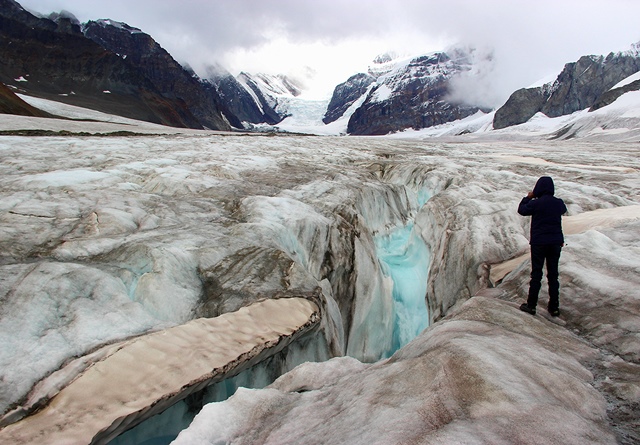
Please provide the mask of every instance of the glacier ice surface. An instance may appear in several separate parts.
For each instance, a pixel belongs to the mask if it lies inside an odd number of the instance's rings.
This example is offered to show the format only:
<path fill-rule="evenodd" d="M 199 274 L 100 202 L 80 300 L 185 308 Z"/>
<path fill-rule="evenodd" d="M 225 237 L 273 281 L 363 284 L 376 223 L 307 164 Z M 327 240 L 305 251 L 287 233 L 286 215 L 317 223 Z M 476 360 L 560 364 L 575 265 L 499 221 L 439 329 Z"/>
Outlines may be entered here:
<path fill-rule="evenodd" d="M 439 320 L 485 286 L 486 267 L 526 252 L 528 223 L 513 212 L 514 207 L 541 174 L 552 174 L 572 214 L 639 204 L 637 145 L 566 141 L 484 141 L 469 137 L 462 142 L 393 138 L 354 138 L 226 136 L 187 132 L 183 134 L 134 138 L 6 137 L 1 138 L 0 197 L 0 275 L 2 306 L 0 334 L 3 338 L 0 361 L 3 377 L 0 399 L 5 409 L 23 399 L 33 385 L 71 360 L 103 345 L 178 324 L 197 315 L 203 297 L 224 290 L 229 306 L 248 303 L 252 289 L 272 298 L 278 292 L 307 292 L 316 285 L 323 289 L 331 317 L 323 318 L 325 340 L 363 361 L 376 361 L 380 350 L 391 350 L 393 324 L 390 319 L 393 279 L 381 270 L 374 237 L 411 220 L 430 252 L 426 310 L 431 321 Z M 561 265 L 566 319 L 588 330 L 585 336 L 630 363 L 637 361 L 637 261 L 637 223 L 628 222 L 569 236 Z M 527 274 L 526 265 L 511 272 L 500 286 L 513 299 L 521 298 Z M 219 268 L 230 258 L 245 258 L 255 269 Z M 263 268 L 278 250 L 288 258 L 270 269 Z M 494 372 L 502 377 L 510 374 L 512 363 L 506 359 Z M 614 375 L 604 388 L 626 394 Z M 224 272 L 230 281 L 217 283 L 215 272 Z M 572 116 L 571 120 L 585 122 L 586 117 Z M 264 284 L 263 272 L 273 279 Z M 350 282 L 345 271 L 355 272 Z"/>

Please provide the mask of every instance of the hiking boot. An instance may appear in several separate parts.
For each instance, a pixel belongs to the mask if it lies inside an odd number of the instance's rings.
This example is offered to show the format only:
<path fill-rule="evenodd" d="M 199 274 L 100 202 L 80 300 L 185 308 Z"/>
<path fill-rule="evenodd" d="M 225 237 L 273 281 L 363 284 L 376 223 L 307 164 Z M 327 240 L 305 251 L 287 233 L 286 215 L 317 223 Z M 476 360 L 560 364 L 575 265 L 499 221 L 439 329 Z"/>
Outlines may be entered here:
<path fill-rule="evenodd" d="M 549 314 L 554 317 L 558 317 L 560 314 L 559 308 L 558 310 L 557 308 L 555 309 L 549 308 L 547 309 Z"/>
<path fill-rule="evenodd" d="M 534 308 L 530 308 L 527 303 L 523 303 L 520 307 L 519 309 L 524 312 L 526 312 L 532 315 L 535 315 L 536 313 L 536 309 Z"/>

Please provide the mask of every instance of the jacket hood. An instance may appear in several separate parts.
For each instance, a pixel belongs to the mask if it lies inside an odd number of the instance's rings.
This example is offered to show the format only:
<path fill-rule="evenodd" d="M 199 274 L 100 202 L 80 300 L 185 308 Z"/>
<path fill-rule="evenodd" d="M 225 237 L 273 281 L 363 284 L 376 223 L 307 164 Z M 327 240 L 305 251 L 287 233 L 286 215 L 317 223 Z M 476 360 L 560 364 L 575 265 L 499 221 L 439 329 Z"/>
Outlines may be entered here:
<path fill-rule="evenodd" d="M 554 196 L 554 184 L 552 178 L 547 176 L 544 176 L 539 178 L 533 190 L 534 197 L 539 197 L 546 194 Z"/>

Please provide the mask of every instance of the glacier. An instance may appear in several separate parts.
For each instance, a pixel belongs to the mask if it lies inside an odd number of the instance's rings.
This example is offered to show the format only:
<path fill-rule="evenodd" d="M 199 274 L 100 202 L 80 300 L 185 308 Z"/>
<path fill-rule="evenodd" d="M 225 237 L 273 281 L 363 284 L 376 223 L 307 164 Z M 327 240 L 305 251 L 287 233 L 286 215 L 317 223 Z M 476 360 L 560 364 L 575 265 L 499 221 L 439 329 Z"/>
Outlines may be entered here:
<path fill-rule="evenodd" d="M 55 425 L 68 438 L 80 433 L 73 420 L 95 402 L 109 414 L 147 397 L 178 402 L 155 421 L 167 425 L 167 432 L 141 422 L 155 412 L 137 407 L 134 414 L 99 416 L 104 425 L 85 432 L 86 442 L 102 443 L 129 429 L 118 441 L 170 440 L 195 414 L 195 406 L 205 406 L 175 443 L 419 443 L 442 442 L 489 443 L 633 443 L 639 390 L 640 332 L 639 281 L 640 167 L 637 142 L 613 142 L 585 124 L 593 139 L 548 141 L 522 127 L 511 140 L 503 130 L 493 135 L 469 134 L 455 140 L 406 133 L 384 138 L 240 134 L 175 129 L 119 120 L 89 122 L 0 116 L 2 128 L 71 129 L 102 133 L 127 129 L 141 136 L 0 136 L 0 203 L 0 343 L 2 425 L 0 443 L 30 443 L 15 439 L 14 432 L 37 424 L 65 393 L 88 394 L 80 385 L 102 366 L 109 371 L 114 348 L 168 334 L 199 320 L 220 320 L 269 301 L 284 303 L 296 298 L 315 303 L 319 315 L 315 326 L 283 348 L 248 357 L 241 367 L 215 374 L 219 382 L 197 392 L 165 389 L 156 378 L 195 370 L 191 359 L 150 369 L 141 355 L 127 362 L 127 382 L 146 381 L 148 389 L 130 394 L 129 402 L 77 397 Z M 567 243 L 561 259 L 561 318 L 553 319 L 518 312 L 528 281 L 528 221 L 514 212 L 520 199 L 543 173 L 552 175 L 569 209 Z M 229 328 L 231 346 L 240 333 L 270 319 L 265 315 Z M 616 141 L 633 135 L 602 130 Z M 168 354 L 162 342 L 146 353 Z M 556 416 L 552 421 L 534 413 L 547 410 Z M 294 331 L 306 322 L 290 321 Z M 82 110 L 65 108 L 77 118 Z"/>

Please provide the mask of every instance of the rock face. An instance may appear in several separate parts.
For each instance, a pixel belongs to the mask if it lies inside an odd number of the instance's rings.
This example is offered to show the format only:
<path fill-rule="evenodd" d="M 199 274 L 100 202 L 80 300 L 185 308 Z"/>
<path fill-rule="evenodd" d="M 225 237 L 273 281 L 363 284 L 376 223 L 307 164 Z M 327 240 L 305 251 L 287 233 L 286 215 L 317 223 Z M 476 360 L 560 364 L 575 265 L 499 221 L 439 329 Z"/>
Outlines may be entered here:
<path fill-rule="evenodd" d="M 628 92 L 640 90 L 640 79 L 632 82 L 621 87 L 614 88 L 601 95 L 590 108 L 589 111 L 594 111 L 603 107 L 609 105 L 619 98 L 619 97 Z"/>
<path fill-rule="evenodd" d="M 514 92 L 505 104 L 496 111 L 493 123 L 494 129 L 500 129 L 526 122 L 538 112 L 542 112 L 549 117 L 557 117 L 592 107 L 597 103 L 601 106 L 613 97 L 608 91 L 619 82 L 640 70 L 640 58 L 638 49 L 635 45 L 630 51 L 610 54 L 606 56 L 583 56 L 578 61 L 566 64 L 563 70 L 554 82 L 541 87 L 522 89 Z"/>
<path fill-rule="evenodd" d="M 182 98 L 180 89 L 168 92 L 157 77 L 149 78 L 144 70 L 126 57 L 104 47 L 83 35 L 75 20 L 65 15 L 55 17 L 56 21 L 35 17 L 12 0 L 0 0 L 0 81 L 8 85 L 19 86 L 19 91 L 130 118 L 179 127 L 201 128 L 206 125 L 213 129 L 230 129 L 229 125 L 214 107 L 204 123 L 197 118 L 207 111 L 197 107 L 192 110 L 186 101 L 189 97 Z M 141 45 L 147 45 L 147 52 L 137 53 L 138 61 L 150 62 L 157 68 L 162 65 L 162 60 L 169 62 L 170 57 L 161 53 L 146 34 L 140 33 Z M 15 84 L 17 78 L 23 78 L 28 81 Z M 131 42 L 120 42 L 121 46 L 133 44 L 133 37 Z M 182 83 L 174 78 L 177 86 Z M 165 76 L 171 76 L 170 70 Z M 147 56 L 154 54 L 155 58 Z"/>
<path fill-rule="evenodd" d="M 347 110 L 351 106 L 366 92 L 368 88 L 375 80 L 373 76 L 364 73 L 360 73 L 351 77 L 345 82 L 340 84 L 335 88 L 331 99 L 328 105 L 327 110 L 322 120 L 326 125 L 340 118 Z"/>
<path fill-rule="evenodd" d="M 472 68 L 470 55 L 462 51 L 453 50 L 450 54 L 440 52 L 415 58 L 406 65 L 402 65 L 379 77 L 376 84 L 370 91 L 363 104 L 354 113 L 348 122 L 347 133 L 357 135 L 381 135 L 410 128 L 419 129 L 457 120 L 476 113 L 481 108 L 454 102 L 449 100 L 451 81 L 455 76 Z"/>
<path fill-rule="evenodd" d="M 203 84 L 198 78 L 184 68 L 149 35 L 124 23 L 115 22 L 110 20 L 88 21 L 83 27 L 84 35 L 104 48 L 120 56 L 141 71 L 165 97 L 175 99 L 183 102 L 186 110 L 195 117 L 202 126 L 212 129 L 219 129 L 228 128 L 228 124 L 225 119 L 238 128 L 240 124 L 233 114 L 229 112 L 215 89 Z"/>
<path fill-rule="evenodd" d="M 30 105 L 22 100 L 7 87 L 4 84 L 0 83 L 0 113 L 26 116 L 47 117 L 51 117 L 51 115 Z"/>
<path fill-rule="evenodd" d="M 241 82 L 230 73 L 221 67 L 212 67 L 209 71 L 207 80 L 213 84 L 229 109 L 241 122 L 246 122 L 254 124 L 265 123 L 272 125 L 281 121 L 283 117 L 271 106 L 272 101 L 267 100 L 264 93 L 259 88 L 252 89 L 247 81 Z M 242 74 L 242 80 L 249 76 Z"/>
<path fill-rule="evenodd" d="M 537 87 L 535 88 L 524 88 L 516 91 L 512 94 L 504 105 L 496 111 L 494 118 L 493 125 L 494 129 L 500 129 L 526 122 L 538 112 L 539 112 L 549 97 L 548 87 Z"/>
<path fill-rule="evenodd" d="M 289 115 L 288 110 L 288 104 L 291 99 L 300 95 L 302 91 L 302 86 L 292 79 L 284 75 L 271 75 L 262 73 L 252 74 L 243 72 L 238 75 L 237 79 L 252 96 L 261 108 L 273 116 L 279 122 Z"/>

